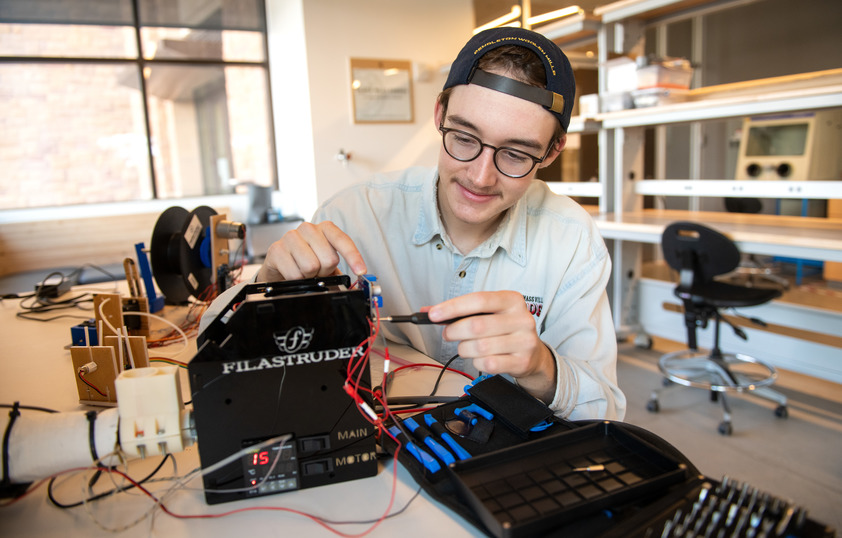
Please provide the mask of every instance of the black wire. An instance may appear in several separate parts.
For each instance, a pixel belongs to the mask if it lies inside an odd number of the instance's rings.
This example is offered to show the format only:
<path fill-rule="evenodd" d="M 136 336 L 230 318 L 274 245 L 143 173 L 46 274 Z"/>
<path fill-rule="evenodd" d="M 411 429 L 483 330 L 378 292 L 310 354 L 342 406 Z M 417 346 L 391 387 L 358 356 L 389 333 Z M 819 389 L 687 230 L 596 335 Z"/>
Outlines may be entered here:
<path fill-rule="evenodd" d="M 45 322 L 65 317 L 84 319 L 89 319 L 90 315 L 82 318 L 68 314 L 62 314 L 48 318 L 34 316 L 31 314 L 39 314 L 61 310 L 67 310 L 73 308 L 80 308 L 81 304 L 94 301 L 88 292 L 71 298 L 55 301 L 41 293 L 36 293 L 29 297 L 32 301 L 27 302 L 21 301 L 19 306 L 24 311 L 16 313 L 16 316 L 22 319 Z"/>
<path fill-rule="evenodd" d="M 46 408 L 33 406 L 19 405 L 18 408 L 25 410 L 31 410 L 44 412 L 51 413 L 58 413 L 58 411 Z M 0 403 L 0 408 L 11 408 L 15 407 L 11 404 Z"/>
<path fill-rule="evenodd" d="M 29 292 L 25 294 L 17 293 L 12 293 L 4 294 L 0 296 L 0 300 L 11 299 L 22 299 L 34 297 L 35 292 Z"/>
<path fill-rule="evenodd" d="M 57 301 L 52 300 L 52 298 L 43 296 L 43 294 L 36 294 L 32 297 L 37 304 L 33 305 L 29 303 L 21 303 L 20 307 L 25 310 L 37 312 L 42 311 L 47 311 L 65 308 L 74 307 L 84 302 L 92 302 L 92 297 L 87 293 L 83 293 L 74 297 Z"/>
<path fill-rule="evenodd" d="M 43 304 L 39 306 L 32 306 L 21 304 L 20 306 L 23 311 L 16 313 L 16 317 L 28 320 L 46 322 L 62 318 L 84 319 L 85 320 L 91 318 L 90 314 L 85 315 L 77 314 L 60 314 L 49 317 L 45 317 L 41 315 L 56 311 L 69 310 L 75 308 L 83 310 L 89 310 L 79 306 L 87 302 L 92 302 L 92 299 L 88 298 L 86 293 L 84 295 L 73 298 L 72 302 L 64 304 L 60 303 L 47 304 Z"/>
<path fill-rule="evenodd" d="M 17 317 L 28 320 L 45 322 L 63 318 L 88 319 L 89 315 L 83 318 L 68 314 L 63 314 L 47 318 L 34 316 L 31 314 L 41 314 L 58 310 L 77 308 L 83 303 L 92 302 L 92 298 L 88 292 L 71 298 L 58 301 L 47 295 L 45 286 L 37 286 L 35 292 L 25 296 L 20 294 L 6 295 L 2 298 L 33 299 L 29 302 L 21 301 L 19 306 L 25 312 L 18 312 Z M 66 283 L 77 285 L 83 270 L 87 267 L 97 270 L 106 275 L 111 281 L 115 281 L 119 278 L 102 267 L 88 263 L 73 270 L 68 276 L 58 271 L 54 271 L 45 276 L 41 282 L 45 282 L 54 276 L 61 279 L 59 285 Z"/>
<path fill-rule="evenodd" d="M 447 361 L 442 367 L 437 378 L 430 396 L 434 396 L 437 391 L 442 378 L 445 372 L 449 366 L 453 361 L 459 357 L 459 354 L 456 354 Z"/>
<path fill-rule="evenodd" d="M 459 396 L 391 396 L 387 398 L 390 409 L 394 406 L 407 406 L 398 408 L 401 410 L 411 409 L 417 407 L 423 407 L 432 404 L 438 404 L 451 402 L 459 399 Z M 380 409 L 379 405 L 376 409 Z"/>
<path fill-rule="evenodd" d="M 9 475 L 9 447 L 11 431 L 13 426 L 20 414 L 19 403 L 15 402 L 12 406 L 9 415 L 9 419 L 2 438 L 2 479 L 0 482 L 4 489 L 11 485 L 11 481 Z"/>
<path fill-rule="evenodd" d="M 52 504 L 61 509 L 69 509 L 78 507 L 89 502 L 93 502 L 118 493 L 130 490 L 137 486 L 130 484 L 125 487 L 118 487 L 93 496 L 85 500 L 69 504 L 60 503 L 55 497 L 53 493 L 53 489 L 54 483 L 57 477 L 52 477 L 49 482 L 47 489 L 48 497 Z M 168 453 L 150 474 L 141 480 L 137 481 L 137 485 L 141 485 L 148 481 L 160 471 L 168 459 L 173 457 L 171 453 Z"/>
<path fill-rule="evenodd" d="M 109 271 L 95 264 L 90 263 L 86 263 L 81 266 L 73 270 L 70 274 L 68 278 L 73 277 L 73 282 L 77 283 L 81 275 L 83 270 L 87 267 L 94 269 L 102 273 L 108 277 L 111 281 L 115 281 L 120 280 L 125 277 L 119 277 L 115 275 Z"/>
<path fill-rule="evenodd" d="M 68 318 L 81 320 L 85 320 L 90 319 L 90 316 L 83 316 L 68 314 L 62 314 L 55 316 L 47 318 L 42 317 L 38 317 L 22 312 L 20 312 L 15 315 L 22 319 L 33 321 L 46 322 L 53 321 L 59 319 Z"/>

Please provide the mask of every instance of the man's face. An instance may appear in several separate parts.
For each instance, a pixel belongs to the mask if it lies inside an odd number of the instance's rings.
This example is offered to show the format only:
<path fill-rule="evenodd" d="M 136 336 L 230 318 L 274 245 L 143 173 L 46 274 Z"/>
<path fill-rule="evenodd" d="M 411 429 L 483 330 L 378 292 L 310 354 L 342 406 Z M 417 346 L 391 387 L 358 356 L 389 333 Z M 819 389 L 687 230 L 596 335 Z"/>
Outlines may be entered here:
<path fill-rule="evenodd" d="M 459 85 L 452 89 L 445 118 L 441 105 L 437 103 L 435 113 L 436 127 L 443 122 L 443 127 L 461 130 L 480 138 L 482 142 L 496 147 L 505 146 L 520 150 L 539 158 L 545 155 L 555 130 L 557 120 L 541 106 L 519 98 L 475 85 Z M 494 164 L 494 150 L 486 147 L 474 161 L 462 162 L 449 156 L 442 145 L 440 149 L 438 201 L 445 225 L 450 229 L 474 226 L 481 228 L 496 226 L 503 213 L 520 199 L 539 169 L 551 163 L 563 145 L 564 139 L 552 150 L 542 164 L 537 165 L 526 177 L 511 178 L 501 173 Z"/>

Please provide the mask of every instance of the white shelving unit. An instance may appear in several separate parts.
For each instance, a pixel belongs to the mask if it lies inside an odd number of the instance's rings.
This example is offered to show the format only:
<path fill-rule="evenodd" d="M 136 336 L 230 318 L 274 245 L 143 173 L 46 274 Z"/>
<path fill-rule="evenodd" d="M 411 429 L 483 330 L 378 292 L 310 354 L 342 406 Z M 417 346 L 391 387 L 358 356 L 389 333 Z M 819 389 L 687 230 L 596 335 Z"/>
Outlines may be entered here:
<path fill-rule="evenodd" d="M 638 182 L 634 185 L 634 193 L 641 195 L 720 197 L 750 197 L 812 199 L 842 198 L 842 181 L 750 181 L 716 180 L 704 179 L 706 180 L 646 180 Z"/>
<path fill-rule="evenodd" d="M 842 73 L 842 69 L 816 74 L 806 74 L 759 82 L 693 90 L 688 101 L 655 107 L 598 114 L 593 119 L 573 118 L 570 132 L 597 132 L 599 137 L 599 183 L 561 183 L 556 191 L 564 194 L 599 197 L 599 214 L 594 218 L 612 250 L 613 272 L 610 295 L 618 336 L 644 331 L 639 318 L 640 303 L 663 300 L 642 297 L 641 244 L 659 244 L 663 230 L 669 223 L 678 220 L 693 220 L 709 223 L 734 238 L 744 253 L 842 262 L 842 219 L 824 219 L 684 211 L 643 210 L 642 195 L 700 197 L 745 197 L 811 199 L 842 198 L 842 181 L 742 181 L 707 179 L 679 180 L 642 180 L 644 130 L 649 127 L 673 124 L 685 124 L 769 114 L 803 112 L 842 106 Z M 621 0 L 593 10 L 601 20 L 598 33 L 600 69 L 600 90 L 604 91 L 604 66 L 610 53 L 628 54 L 632 49 L 639 50 L 644 28 L 648 25 L 688 18 L 763 0 Z M 822 344 L 812 351 L 820 368 L 795 364 L 786 357 L 772 355 L 778 365 L 842 381 L 842 348 Z M 837 312 L 820 312 L 828 320 L 827 331 L 838 333 L 842 324 L 842 316 Z M 805 316 L 784 307 L 785 316 Z"/>
<path fill-rule="evenodd" d="M 600 6 L 594 9 L 594 14 L 600 17 L 603 24 L 618 23 L 623 23 L 639 17 L 644 17 L 651 23 L 661 23 L 684 19 L 738 6 L 756 2 L 761 0 L 619 0 L 619 1 Z"/>
<path fill-rule="evenodd" d="M 607 129 L 638 127 L 712 120 L 769 114 L 781 112 L 815 110 L 842 106 L 842 83 L 827 86 L 732 97 L 685 102 L 640 109 L 632 109 L 598 115 L 596 119 L 600 122 L 601 127 Z"/>
<path fill-rule="evenodd" d="M 603 187 L 600 183 L 594 182 L 548 182 L 547 184 L 554 193 L 570 196 L 595 197 L 600 198 L 603 193 Z"/>
<path fill-rule="evenodd" d="M 601 27 L 601 23 L 598 18 L 588 15 L 581 10 L 579 13 L 569 16 L 539 27 L 535 31 L 539 31 L 548 38 L 555 41 L 563 41 L 567 47 L 572 47 L 587 43 L 596 40 L 596 35 Z"/>

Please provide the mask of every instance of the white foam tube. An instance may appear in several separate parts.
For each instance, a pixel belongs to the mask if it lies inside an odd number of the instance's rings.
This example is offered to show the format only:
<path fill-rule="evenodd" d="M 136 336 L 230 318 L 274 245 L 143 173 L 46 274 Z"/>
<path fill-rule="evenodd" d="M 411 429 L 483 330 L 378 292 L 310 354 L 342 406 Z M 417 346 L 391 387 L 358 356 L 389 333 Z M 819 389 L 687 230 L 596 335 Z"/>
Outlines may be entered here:
<path fill-rule="evenodd" d="M 47 413 L 22 409 L 11 429 L 8 448 L 9 464 L 9 477 L 12 483 L 27 483 L 41 479 L 71 468 L 92 466 L 93 462 L 90 439 L 90 424 L 85 412 Z M 98 413 L 94 425 L 94 443 L 98 457 L 103 458 L 113 452 L 118 440 L 118 422 L 119 416 L 117 408 L 111 408 Z M 103 459 L 102 465 L 116 465 L 120 462 L 114 456 Z M 5 420 L 1 422 L 3 431 L 7 428 L 9 417 L 8 413 L 1 413 Z"/>

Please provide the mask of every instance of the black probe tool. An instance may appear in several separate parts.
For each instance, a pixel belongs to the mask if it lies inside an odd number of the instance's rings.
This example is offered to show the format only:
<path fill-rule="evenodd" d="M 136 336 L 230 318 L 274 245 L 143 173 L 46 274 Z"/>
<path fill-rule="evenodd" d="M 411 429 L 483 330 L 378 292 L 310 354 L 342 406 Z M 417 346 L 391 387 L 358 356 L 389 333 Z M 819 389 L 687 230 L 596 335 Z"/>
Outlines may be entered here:
<path fill-rule="evenodd" d="M 417 325 L 440 324 L 449 324 L 471 316 L 463 316 L 450 319 L 439 322 L 435 322 L 430 320 L 427 312 L 417 312 L 409 315 L 399 315 L 380 317 L 380 321 L 398 323 L 412 323 Z"/>

